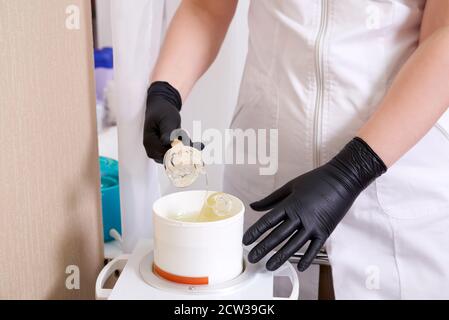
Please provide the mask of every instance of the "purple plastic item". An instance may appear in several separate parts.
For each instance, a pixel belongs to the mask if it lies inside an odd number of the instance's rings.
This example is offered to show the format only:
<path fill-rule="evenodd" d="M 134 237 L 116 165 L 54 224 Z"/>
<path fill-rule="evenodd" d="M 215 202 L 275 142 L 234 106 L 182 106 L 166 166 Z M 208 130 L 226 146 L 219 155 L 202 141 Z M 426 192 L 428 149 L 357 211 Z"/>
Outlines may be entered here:
<path fill-rule="evenodd" d="M 94 54 L 95 60 L 95 70 L 96 92 L 96 96 L 98 101 L 104 101 L 104 91 L 109 81 L 113 80 L 113 53 L 112 48 L 104 48 L 99 50 L 95 50 Z"/>

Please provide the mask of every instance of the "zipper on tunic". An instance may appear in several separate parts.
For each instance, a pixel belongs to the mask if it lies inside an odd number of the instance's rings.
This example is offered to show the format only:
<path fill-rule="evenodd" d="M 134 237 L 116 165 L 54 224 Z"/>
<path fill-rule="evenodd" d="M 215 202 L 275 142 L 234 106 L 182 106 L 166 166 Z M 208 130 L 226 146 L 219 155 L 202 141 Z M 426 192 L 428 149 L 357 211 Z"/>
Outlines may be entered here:
<path fill-rule="evenodd" d="M 320 25 L 315 44 L 315 58 L 316 90 L 315 109 L 313 128 L 313 163 L 315 168 L 321 165 L 321 157 L 320 150 L 322 135 L 321 131 L 322 125 L 322 112 L 324 96 L 324 73 L 323 50 L 328 24 L 328 0 L 321 0 L 321 14 Z"/>

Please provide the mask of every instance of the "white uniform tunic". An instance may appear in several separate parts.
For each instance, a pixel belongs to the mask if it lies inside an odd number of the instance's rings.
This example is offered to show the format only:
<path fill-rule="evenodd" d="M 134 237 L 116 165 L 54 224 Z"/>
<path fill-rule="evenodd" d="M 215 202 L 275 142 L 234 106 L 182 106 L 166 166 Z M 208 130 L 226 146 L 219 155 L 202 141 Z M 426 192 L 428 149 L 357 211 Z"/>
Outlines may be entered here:
<path fill-rule="evenodd" d="M 249 50 L 239 98 L 231 128 L 278 129 L 279 139 L 279 169 L 275 175 L 263 176 L 259 174 L 259 165 L 228 165 L 225 172 L 225 190 L 239 197 L 246 203 L 261 199 L 291 179 L 328 161 L 350 140 L 369 118 L 386 92 L 397 72 L 417 47 L 425 0 L 256 0 L 251 3 L 249 15 Z M 332 266 L 336 299 L 378 299 L 449 298 L 449 139 L 447 121 L 443 118 L 427 135 L 386 173 L 367 188 L 361 195 L 327 242 L 327 248 Z M 248 209 L 246 226 L 262 215 Z"/>

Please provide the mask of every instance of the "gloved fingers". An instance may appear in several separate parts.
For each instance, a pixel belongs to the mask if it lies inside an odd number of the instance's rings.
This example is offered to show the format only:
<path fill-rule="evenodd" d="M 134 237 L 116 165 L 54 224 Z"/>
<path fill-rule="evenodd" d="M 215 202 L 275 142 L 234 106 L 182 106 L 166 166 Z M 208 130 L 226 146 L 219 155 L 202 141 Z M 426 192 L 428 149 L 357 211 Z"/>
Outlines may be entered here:
<path fill-rule="evenodd" d="M 180 128 L 173 131 L 170 138 L 172 142 L 175 138 L 176 139 L 180 140 L 183 144 L 183 145 L 193 147 L 199 150 L 200 152 L 203 148 L 204 150 L 204 145 L 200 142 L 193 143 L 188 133 L 183 129 Z"/>
<path fill-rule="evenodd" d="M 143 143 L 148 157 L 155 160 L 156 162 L 161 163 L 164 155 L 167 148 L 163 146 L 162 145 L 158 136 L 155 130 L 151 129 L 148 129 L 144 134 L 144 139 Z"/>
<path fill-rule="evenodd" d="M 154 160 L 156 163 L 161 164 L 163 163 L 163 155 L 162 153 L 150 151 L 150 152 L 147 153 L 148 157 Z"/>
<path fill-rule="evenodd" d="M 181 137 L 179 133 L 181 129 L 174 127 L 171 126 L 167 124 L 163 124 L 165 125 L 161 125 L 160 132 L 160 138 L 161 144 L 167 147 L 168 149 L 171 148 L 171 144 L 173 140 L 178 139 L 182 141 L 182 143 L 184 138 L 179 138 Z"/>
<path fill-rule="evenodd" d="M 309 245 L 309 246 L 301 260 L 299 261 L 298 266 L 298 270 L 301 272 L 305 271 L 311 264 L 323 246 L 325 242 L 325 240 L 315 239 L 314 240 L 313 239 Z"/>
<path fill-rule="evenodd" d="M 181 141 L 185 146 L 189 146 L 195 148 L 200 151 L 202 151 L 205 147 L 203 143 L 201 142 L 193 142 L 188 134 L 184 129 L 178 128 L 171 131 L 170 134 L 164 134 L 162 140 L 166 145 L 166 143 L 171 144 L 172 141 L 176 139 Z"/>
<path fill-rule="evenodd" d="M 258 211 L 265 211 L 270 209 L 287 197 L 290 193 L 291 189 L 289 184 L 286 184 L 269 195 L 261 200 L 251 203 L 250 206 L 253 210 Z"/>
<path fill-rule="evenodd" d="M 262 259 L 266 255 L 278 245 L 294 233 L 297 228 L 291 221 L 285 221 L 277 227 L 266 237 L 258 244 L 252 249 L 248 255 L 248 260 L 252 263 L 256 263 Z"/>
<path fill-rule="evenodd" d="M 187 132 L 183 129 L 178 127 L 170 131 L 168 138 L 170 143 L 176 139 L 180 141 L 186 146 L 190 146 L 191 142 L 191 140 Z"/>
<path fill-rule="evenodd" d="M 170 148 L 171 144 L 170 137 L 170 133 L 162 133 L 160 136 L 160 141 L 159 143 L 167 148 L 167 151 Z"/>
<path fill-rule="evenodd" d="M 188 135 L 180 128 L 181 124 L 181 118 L 178 112 L 176 112 L 168 114 L 163 115 L 155 121 L 160 134 L 161 143 L 166 146 L 170 146 L 171 142 L 172 141 L 180 136 L 184 137 Z"/>
<path fill-rule="evenodd" d="M 243 245 L 250 245 L 255 241 L 263 234 L 270 229 L 274 227 L 282 221 L 286 217 L 284 208 L 280 206 L 280 207 L 276 208 L 265 214 L 254 224 L 246 231 L 243 237 Z"/>
<path fill-rule="evenodd" d="M 293 235 L 281 249 L 268 260 L 266 266 L 269 271 L 273 271 L 279 268 L 283 264 L 303 246 L 309 239 L 309 233 L 304 230 L 306 229 L 301 229 Z"/>

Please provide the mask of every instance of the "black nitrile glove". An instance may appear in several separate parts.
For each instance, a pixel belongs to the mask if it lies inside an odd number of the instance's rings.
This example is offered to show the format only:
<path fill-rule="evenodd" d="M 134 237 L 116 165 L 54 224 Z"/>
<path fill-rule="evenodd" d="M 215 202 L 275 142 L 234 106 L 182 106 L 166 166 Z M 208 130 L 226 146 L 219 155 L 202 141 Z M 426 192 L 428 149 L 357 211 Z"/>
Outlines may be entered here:
<path fill-rule="evenodd" d="M 148 157 L 154 159 L 157 163 L 162 163 L 164 155 L 171 147 L 172 138 L 176 137 L 182 141 L 185 145 L 189 145 L 197 148 L 201 150 L 204 146 L 201 144 L 196 144 L 192 143 L 186 132 L 180 129 L 181 123 L 181 118 L 180 113 L 182 102 L 179 91 L 166 82 L 157 81 L 151 84 L 150 88 L 148 89 L 146 106 L 143 143 Z"/>
<path fill-rule="evenodd" d="M 179 92 L 167 82 L 153 82 L 148 90 L 147 95 L 144 129 L 144 144 L 148 157 L 154 159 L 156 162 L 161 163 L 165 154 L 171 147 L 171 141 L 170 137 L 173 130 L 179 129 L 181 125 L 181 118 L 180 113 L 182 102 Z"/>
<path fill-rule="evenodd" d="M 265 198 L 250 205 L 255 211 L 264 211 L 272 209 L 247 230 L 243 238 L 243 244 L 248 245 L 254 242 L 269 229 L 277 227 L 249 252 L 248 259 L 251 263 L 256 263 L 282 242 L 289 238 L 285 245 L 269 259 L 266 265 L 268 270 L 276 270 L 303 246 L 309 240 L 311 241 L 305 254 L 298 264 L 298 268 L 301 272 L 308 268 L 326 240 L 347 212 L 359 194 L 376 178 L 383 174 L 387 169 L 384 163 L 370 147 L 360 138 L 356 137 L 346 145 L 342 151 L 326 164 L 302 175 L 289 182 Z"/>

